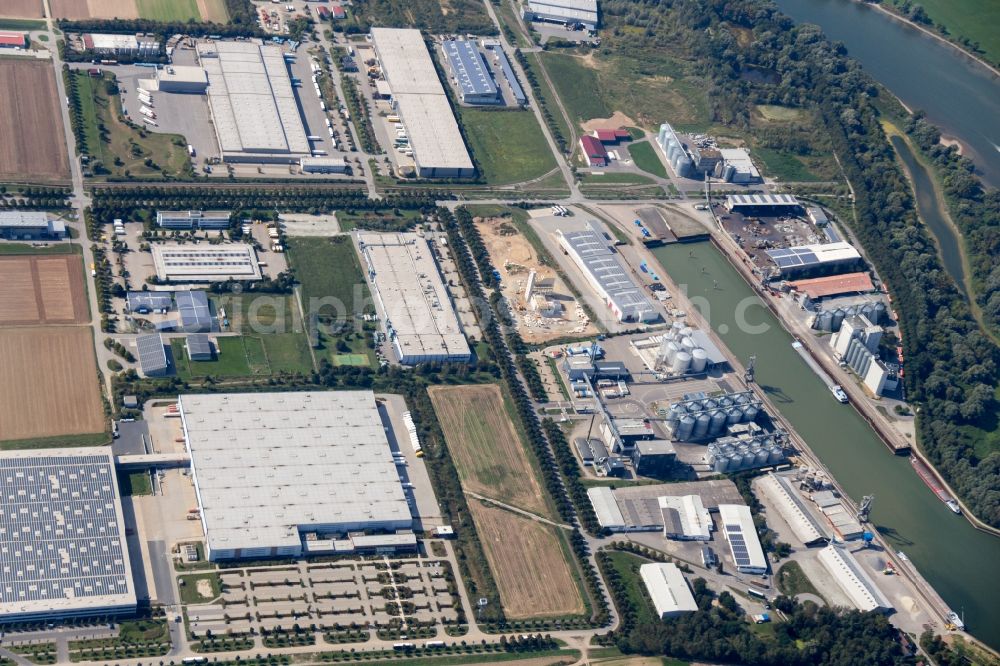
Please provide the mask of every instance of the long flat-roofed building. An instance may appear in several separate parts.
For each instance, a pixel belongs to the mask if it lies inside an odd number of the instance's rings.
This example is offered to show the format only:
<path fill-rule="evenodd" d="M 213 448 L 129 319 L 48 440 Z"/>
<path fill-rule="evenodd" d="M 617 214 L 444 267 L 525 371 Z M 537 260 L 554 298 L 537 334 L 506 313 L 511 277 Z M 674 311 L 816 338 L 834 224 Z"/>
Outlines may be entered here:
<path fill-rule="evenodd" d="M 305 532 L 342 536 L 350 532 L 391 532 L 412 527 L 412 517 L 372 391 L 307 392 L 181 395 L 178 402 L 210 560 L 301 555 Z"/>
<path fill-rule="evenodd" d="M 588 489 L 588 496 L 602 527 L 612 531 L 663 531 L 665 527 L 664 511 L 661 506 L 661 498 L 694 495 L 698 497 L 702 507 L 710 512 L 717 511 L 722 504 L 729 504 L 742 501 L 741 495 L 733 482 L 727 479 L 715 479 L 703 481 L 616 487 L 618 488 L 598 487 Z M 595 459 L 608 455 L 606 451 L 599 455 L 595 452 Z"/>
<path fill-rule="evenodd" d="M 168 244 L 154 243 L 151 248 L 157 277 L 162 280 L 177 282 L 212 282 L 230 280 L 260 280 L 262 275 L 253 246 L 244 244 L 208 245 L 178 244 Z"/>
<path fill-rule="evenodd" d="M 311 148 L 300 113 L 282 47 L 271 44 L 260 44 L 253 41 L 218 41 L 197 44 L 198 58 L 208 77 L 207 95 L 223 161 L 297 163 L 301 157 L 311 156 Z"/>
<path fill-rule="evenodd" d="M 649 563 L 639 566 L 640 575 L 659 617 L 665 619 L 698 610 L 698 606 L 686 581 L 677 565 L 672 563 Z"/>
<path fill-rule="evenodd" d="M 765 214 L 774 215 L 797 211 L 801 209 L 801 204 L 795 196 L 788 194 L 749 194 L 747 195 L 731 195 L 727 196 L 725 205 L 728 211 L 749 214 Z"/>
<path fill-rule="evenodd" d="M 120 494 L 110 447 L 0 452 L 0 545 L 2 564 L 0 572 L 0 622 L 9 622 L 132 613 L 136 607 L 136 596 L 126 541 Z"/>
<path fill-rule="evenodd" d="M 856 271 L 864 267 L 864 262 L 860 254 L 851 244 L 842 241 L 833 243 L 806 245 L 768 250 L 764 252 L 775 265 L 783 277 L 803 277 L 835 274 Z"/>
<path fill-rule="evenodd" d="M 473 177 L 475 170 L 444 89 L 420 31 L 415 29 L 373 28 L 371 34 L 375 49 L 394 101 L 396 110 L 406 128 L 413 154 L 417 175 L 422 178 L 456 178 Z"/>
<path fill-rule="evenodd" d="M 832 544 L 819 551 L 818 558 L 840 587 L 858 610 L 865 611 L 891 611 L 895 608 L 853 555 L 843 547 Z"/>
<path fill-rule="evenodd" d="M 729 543 L 730 551 L 737 568 L 742 573 L 759 574 L 767 572 L 768 565 L 753 520 L 750 509 L 747 505 L 724 504 L 719 506 L 719 510 L 722 529 Z"/>
<path fill-rule="evenodd" d="M 705 507 L 699 495 L 685 495 L 683 496 L 668 496 L 660 497 L 658 501 L 663 519 L 665 537 L 681 540 L 687 540 L 710 541 L 713 524 L 709 511 Z"/>
<path fill-rule="evenodd" d="M 386 234 L 364 233 L 358 235 L 357 239 L 379 314 L 387 337 L 392 343 L 400 363 L 407 365 L 425 362 L 441 362 L 445 361 L 466 362 L 471 358 L 471 352 L 428 244 L 424 238 L 413 233 Z"/>
<path fill-rule="evenodd" d="M 209 230 L 229 229 L 232 211 L 188 211 L 157 211 L 156 218 L 157 226 L 167 229 L 178 230 L 188 230 L 192 229 Z"/>
<path fill-rule="evenodd" d="M 592 287 L 620 322 L 648 322 L 657 320 L 659 316 L 650 300 L 636 284 L 628 274 L 601 234 L 588 224 L 586 229 L 578 231 L 558 232 L 560 244 L 583 273 Z"/>
<path fill-rule="evenodd" d="M 2 211 L 0 215 L 0 238 L 12 240 L 59 240 L 64 238 L 66 234 L 65 226 L 62 220 L 51 220 L 44 211 Z"/>
<path fill-rule="evenodd" d="M 777 509 L 791 529 L 793 533 L 802 543 L 807 545 L 818 544 L 830 539 L 821 523 L 814 517 L 801 496 L 786 476 L 770 473 L 758 482 L 766 497 Z"/>
<path fill-rule="evenodd" d="M 580 24 L 588 30 L 594 31 L 599 24 L 598 5 L 597 0 L 529 0 L 523 12 L 524 18 L 530 21 L 542 21 L 569 25 Z"/>

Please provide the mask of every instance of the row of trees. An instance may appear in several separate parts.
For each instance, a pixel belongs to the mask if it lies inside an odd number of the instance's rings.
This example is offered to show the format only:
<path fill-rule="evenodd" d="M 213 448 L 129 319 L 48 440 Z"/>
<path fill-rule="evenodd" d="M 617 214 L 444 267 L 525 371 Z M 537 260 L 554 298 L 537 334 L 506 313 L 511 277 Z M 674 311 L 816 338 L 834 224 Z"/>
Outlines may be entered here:
<path fill-rule="evenodd" d="M 520 50 L 516 49 L 514 55 L 524 71 L 533 92 L 533 96 L 541 111 L 551 135 L 561 151 L 567 153 L 567 139 L 563 135 L 550 107 L 549 109 L 548 101 L 542 93 L 538 80 L 538 76 L 529 60 Z M 554 113 L 561 113 L 558 109 Z"/>

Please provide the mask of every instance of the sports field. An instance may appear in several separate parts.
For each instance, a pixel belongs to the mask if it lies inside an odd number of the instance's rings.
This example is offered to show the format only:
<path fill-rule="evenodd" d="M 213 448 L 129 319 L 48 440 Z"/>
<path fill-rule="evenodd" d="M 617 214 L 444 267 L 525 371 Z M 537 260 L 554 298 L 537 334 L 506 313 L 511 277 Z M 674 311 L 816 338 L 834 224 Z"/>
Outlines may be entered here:
<path fill-rule="evenodd" d="M 51 327 L 1 329 L 0 331 L 0 415 L 0 441 L 104 432 L 106 426 L 100 394 L 91 331 L 85 327 Z"/>
<path fill-rule="evenodd" d="M 59 324 L 83 323 L 87 321 L 88 315 L 80 258 L 76 255 L 44 256 L 7 255 L 0 258 L 0 325 L 9 326 L 14 325 Z"/>
<path fill-rule="evenodd" d="M 503 509 L 487 506 L 476 500 L 469 500 L 469 507 L 482 545 L 498 588 L 504 613 L 508 619 L 527 619 L 540 617 L 582 614 L 585 609 L 576 580 L 555 527 L 524 517 Z"/>
<path fill-rule="evenodd" d="M 430 387 L 428 391 L 443 431 L 448 448 L 464 489 L 543 516 L 551 517 L 543 489 L 523 443 L 506 409 L 499 386 L 491 385 Z"/>
<path fill-rule="evenodd" d="M 0 88 L 4 93 L 0 98 L 0 180 L 31 181 L 65 180 L 69 178 L 69 164 L 53 67 L 48 61 L 13 58 L 0 60 Z"/>

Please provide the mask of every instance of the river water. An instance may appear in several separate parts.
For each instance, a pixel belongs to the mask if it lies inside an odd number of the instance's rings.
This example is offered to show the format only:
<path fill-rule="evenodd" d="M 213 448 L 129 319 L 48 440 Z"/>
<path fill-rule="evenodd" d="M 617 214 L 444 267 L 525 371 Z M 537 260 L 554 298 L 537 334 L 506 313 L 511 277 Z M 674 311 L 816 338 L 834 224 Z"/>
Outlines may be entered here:
<path fill-rule="evenodd" d="M 956 49 L 855 0 L 774 0 L 781 10 L 796 21 L 817 24 L 830 39 L 843 42 L 851 55 L 863 65 L 864 69 L 901 99 L 912 110 L 920 109 L 948 136 L 961 140 L 966 155 L 975 161 L 983 181 L 995 187 L 1000 186 L 1000 78 Z"/>
<path fill-rule="evenodd" d="M 893 455 L 870 427 L 851 406 L 837 403 L 827 388 L 791 347 L 792 339 L 737 272 L 710 242 L 659 247 L 653 252 L 665 271 L 691 296 L 700 296 L 708 306 L 699 308 L 732 352 L 745 362 L 754 353 L 757 358 L 757 382 L 856 503 L 866 494 L 875 494 L 871 520 L 896 549 L 904 552 L 953 609 L 965 612 L 968 628 L 974 635 L 997 649 L 1000 645 L 1000 540 L 972 528 L 967 521 L 954 515 L 916 475 L 907 458 Z M 747 325 L 764 325 L 766 332 L 746 332 Z"/>

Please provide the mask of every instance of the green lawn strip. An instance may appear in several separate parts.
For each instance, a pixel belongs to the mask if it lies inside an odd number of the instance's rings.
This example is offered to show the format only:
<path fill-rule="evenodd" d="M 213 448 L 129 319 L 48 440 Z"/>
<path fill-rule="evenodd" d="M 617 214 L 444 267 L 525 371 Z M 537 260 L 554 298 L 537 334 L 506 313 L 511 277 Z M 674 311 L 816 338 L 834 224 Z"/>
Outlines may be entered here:
<path fill-rule="evenodd" d="M 605 172 L 598 174 L 581 172 L 579 175 L 581 182 L 581 186 L 598 187 L 602 185 L 657 185 L 654 181 L 648 177 L 640 174 L 628 172 Z"/>
<path fill-rule="evenodd" d="M 10 30 L 27 31 L 44 30 L 46 27 L 45 20 L 8 18 L 0 18 L 0 30 Z"/>
<path fill-rule="evenodd" d="M 563 649 L 521 653 L 514 652 L 506 653 L 489 653 L 446 656 L 420 657 L 417 662 L 422 666 L 462 666 L 470 664 L 512 662 L 527 660 L 537 663 L 536 659 L 553 658 L 552 664 L 574 663 L 580 659 L 580 652 L 576 650 Z M 363 662 L 371 666 L 391 666 L 399 663 L 399 658 L 389 658 L 391 659 Z"/>
<path fill-rule="evenodd" d="M 187 358 L 184 339 L 176 338 L 171 340 L 171 345 L 178 377 L 182 379 L 211 376 L 216 377 L 251 376 L 252 374 L 246 347 L 242 336 L 219 336 L 216 340 L 217 359 L 210 361 L 191 361 Z"/>
<path fill-rule="evenodd" d="M 202 20 L 196 0 L 135 0 L 140 18 L 163 22 L 185 22 L 191 20 L 198 21 Z"/>
<path fill-rule="evenodd" d="M 45 665 L 54 664 L 57 659 L 57 648 L 55 643 L 46 642 L 44 643 L 38 643 L 7 646 L 10 651 L 23 657 L 29 661 L 36 664 Z"/>
<path fill-rule="evenodd" d="M 0 450 L 37 449 L 60 447 L 106 446 L 110 443 L 111 437 L 107 432 L 98 433 L 63 435 L 38 438 L 0 441 Z"/>
<path fill-rule="evenodd" d="M 221 595 L 221 580 L 218 574 L 214 572 L 207 573 L 187 574 L 178 576 L 178 586 L 182 603 L 187 604 L 192 604 L 207 603 L 217 598 Z M 210 595 L 204 596 L 198 591 L 199 581 L 208 581 L 211 588 Z"/>
<path fill-rule="evenodd" d="M 667 174 L 666 168 L 655 149 L 649 141 L 642 141 L 628 145 L 628 151 L 636 167 L 644 171 L 653 175 L 665 178 Z"/>
<path fill-rule="evenodd" d="M 658 623 L 659 621 L 651 602 L 645 591 L 644 584 L 639 573 L 639 567 L 651 561 L 631 553 L 616 551 L 608 552 L 610 565 L 619 573 L 626 594 L 636 614 L 636 624 Z"/>
<path fill-rule="evenodd" d="M 58 243 L 49 245 L 42 247 L 35 247 L 28 243 L 14 242 L 0 242 L 0 255 L 51 255 L 82 254 L 81 246 L 71 243 Z"/>
<path fill-rule="evenodd" d="M 152 495 L 152 487 L 150 477 L 148 472 L 137 472 L 127 473 L 119 472 L 118 479 L 120 490 L 122 496 L 141 496 Z"/>
<path fill-rule="evenodd" d="M 552 115 L 554 123 L 566 141 L 569 141 L 571 136 L 570 127 L 564 115 L 558 106 L 555 92 L 543 76 L 541 61 L 538 53 L 531 52 L 526 54 L 527 61 L 536 75 L 537 85 L 546 107 Z"/>
<path fill-rule="evenodd" d="M 457 107 L 467 136 L 470 148 L 487 182 L 496 185 L 503 185 L 521 182 L 541 177 L 558 166 L 534 114 L 526 110 L 507 111 L 475 109 L 464 107 Z"/>
<path fill-rule="evenodd" d="M 103 660 L 109 657 L 119 658 L 145 656 L 162 656 L 170 650 L 170 640 L 166 617 L 155 619 L 125 620 L 119 623 L 119 636 L 109 638 L 78 640 L 70 640 L 68 646 L 72 661 L 89 660 Z"/>
<path fill-rule="evenodd" d="M 305 333 L 287 333 L 263 336 L 259 338 L 246 338 L 248 343 L 252 340 L 257 339 L 262 342 L 268 365 L 272 374 L 281 372 L 296 373 L 309 373 L 314 370 L 307 340 Z M 247 356 L 253 360 L 254 356 L 249 353 L 249 343 Z"/>

